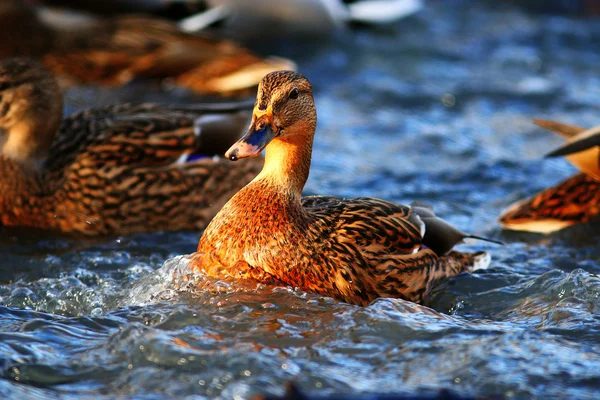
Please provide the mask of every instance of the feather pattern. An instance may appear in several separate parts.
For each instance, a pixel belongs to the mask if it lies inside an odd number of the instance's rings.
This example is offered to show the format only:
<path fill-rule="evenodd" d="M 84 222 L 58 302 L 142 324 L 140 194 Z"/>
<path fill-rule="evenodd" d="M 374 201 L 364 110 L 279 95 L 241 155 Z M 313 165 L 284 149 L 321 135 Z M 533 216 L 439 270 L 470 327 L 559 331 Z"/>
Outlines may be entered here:
<path fill-rule="evenodd" d="M 64 87 L 85 83 L 93 83 L 107 85 L 122 85 L 137 77 L 152 78 L 174 77 L 177 83 L 199 93 L 213 95 L 247 95 L 257 84 L 262 74 L 281 68 L 295 69 L 294 63 L 284 58 L 262 58 L 234 42 L 199 33 L 192 34 L 181 31 L 174 23 L 156 18 L 143 16 L 120 16 L 108 19 L 93 19 L 85 24 L 66 28 L 59 22 L 50 22 L 39 17 L 38 13 L 20 0 L 5 0 L 6 4 L 0 6 L 0 36 L 6 39 L 0 43 L 0 58 L 19 56 L 35 58 L 56 74 Z M 239 83 L 232 83 L 229 78 L 234 78 Z"/>
<path fill-rule="evenodd" d="M 7 85 L 1 93 L 0 108 L 3 101 L 14 102 L 10 112 L 0 120 L 0 128 L 5 130 L 5 142 L 0 153 L 0 214 L 2 226 L 23 226 L 91 236 L 124 234 L 160 230 L 202 229 L 234 192 L 248 182 L 259 172 L 262 162 L 261 158 L 233 166 L 221 157 L 209 157 L 182 163 L 181 157 L 204 151 L 203 141 L 210 140 L 206 148 L 223 152 L 225 143 L 238 135 L 248 120 L 247 102 L 201 106 L 163 106 L 150 104 L 134 105 L 125 104 L 81 111 L 63 119 L 55 132 L 50 125 L 36 122 L 45 116 L 35 112 L 40 104 L 57 101 L 58 87 L 49 72 L 30 60 L 9 59 L 0 62 L 0 81 L 11 78 L 10 72 L 14 72 L 13 82 L 19 82 L 19 76 L 25 74 L 32 79 L 24 85 L 35 85 L 38 91 L 29 91 L 21 84 Z M 29 157 L 22 157 L 23 152 L 7 153 L 7 145 L 14 142 L 30 148 L 40 142 L 49 142 L 46 137 L 50 137 L 52 144 L 33 153 L 45 153 L 40 166 Z M 32 133 L 31 140 L 18 140 L 24 133 Z M 224 131 L 214 119 L 226 121 Z M 18 130 L 24 123 L 26 128 Z"/>
<path fill-rule="evenodd" d="M 519 201 L 508 207 L 502 214 L 499 221 L 507 229 L 544 233 L 551 233 L 573 225 L 580 224 L 592 221 L 600 214 L 600 182 L 587 174 L 579 173 L 552 187 L 544 190 L 530 198 Z"/>
<path fill-rule="evenodd" d="M 567 139 L 567 143 L 558 150 L 561 151 L 567 149 L 574 145 L 579 146 L 573 154 L 569 152 L 564 153 L 568 161 L 583 171 L 550 188 L 546 189 L 531 197 L 514 203 L 501 213 L 499 221 L 504 228 L 508 229 L 541 233 L 545 234 L 557 231 L 573 225 L 585 223 L 595 220 L 600 212 L 600 168 L 599 163 L 600 151 L 598 147 L 599 127 L 588 129 L 558 122 L 537 119 L 533 121 L 540 126 L 559 134 Z"/>
<path fill-rule="evenodd" d="M 285 71 L 268 74 L 261 82 L 250 131 L 226 152 L 232 159 L 256 156 L 261 149 L 256 147 L 255 135 L 272 138 L 266 145 L 266 161 L 261 173 L 229 201 L 211 222 L 200 239 L 198 250 L 191 263 L 192 267 L 217 277 L 246 278 L 295 286 L 354 304 L 365 305 L 377 297 L 398 297 L 422 303 L 436 280 L 472 270 L 476 266 L 483 266 L 487 253 L 460 253 L 449 250 L 467 235 L 445 223 L 428 225 L 426 220 L 436 218 L 432 210 L 423 205 L 413 208 L 374 198 L 346 199 L 328 196 L 301 197 L 301 192 L 308 175 L 316 116 L 310 84 L 301 74 Z M 453 243 L 449 247 L 446 239 L 441 245 L 437 240 L 449 232 Z M 424 237 L 430 228 L 432 240 L 428 242 Z M 434 249 L 444 249 L 439 255 Z"/>

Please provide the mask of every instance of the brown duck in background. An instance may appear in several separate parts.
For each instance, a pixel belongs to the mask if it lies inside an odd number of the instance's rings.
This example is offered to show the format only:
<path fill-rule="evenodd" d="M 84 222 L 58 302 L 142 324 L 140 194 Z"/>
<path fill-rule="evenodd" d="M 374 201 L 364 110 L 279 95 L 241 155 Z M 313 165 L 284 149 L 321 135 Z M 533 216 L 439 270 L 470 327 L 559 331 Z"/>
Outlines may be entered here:
<path fill-rule="evenodd" d="M 211 104 L 194 106 L 118 105 L 78 112 L 62 120 L 62 96 L 56 80 L 46 69 L 32 60 L 16 58 L 0 60 L 0 208 L 0 225 L 36 228 L 90 236 L 101 235 L 115 235 L 149 231 L 202 229 L 228 199 L 259 172 L 263 163 L 261 159 L 236 165 L 213 155 L 222 153 L 243 130 L 250 116 L 249 103 Z"/>
<path fill-rule="evenodd" d="M 567 140 L 563 146 L 547 155 L 549 157 L 563 156 L 582 172 L 571 177 L 555 186 L 545 190 L 532 197 L 517 202 L 508 207 L 500 216 L 499 221 L 504 228 L 514 230 L 534 232 L 547 234 L 574 225 L 593 221 L 600 213 L 600 145 L 600 126 L 589 129 L 553 121 L 535 119 L 535 123 L 562 136 Z"/>
<path fill-rule="evenodd" d="M 209 275 L 220 278 L 246 278 L 294 286 L 351 303 L 365 305 L 377 297 L 398 297 L 421 303 L 435 280 L 486 266 L 490 259 L 487 253 L 461 253 L 451 250 L 455 244 L 470 236 L 459 231 L 436 216 L 428 205 L 405 206 L 374 198 L 345 199 L 327 196 L 302 197 L 302 191 L 309 174 L 313 139 L 316 126 L 316 111 L 310 83 L 303 75 L 289 71 L 278 71 L 265 76 L 259 86 L 257 99 L 249 131 L 225 153 L 232 160 L 256 156 L 266 147 L 265 165 L 260 174 L 229 201 L 206 228 L 191 263 L 192 268 L 204 271 Z"/>
<path fill-rule="evenodd" d="M 88 17 L 81 22 L 65 18 L 42 18 L 45 14 L 40 13 L 20 0 L 3 0 L 0 4 L 0 58 L 22 56 L 37 59 L 57 76 L 63 87 L 80 84 L 122 85 L 137 77 L 148 78 L 173 78 L 176 84 L 205 95 L 248 95 L 266 73 L 283 68 L 295 68 L 294 63 L 286 59 L 273 57 L 262 59 L 248 50 L 230 41 L 199 34 L 191 34 L 180 31 L 174 23 L 152 17 L 136 16 L 126 16 L 103 19 Z"/>

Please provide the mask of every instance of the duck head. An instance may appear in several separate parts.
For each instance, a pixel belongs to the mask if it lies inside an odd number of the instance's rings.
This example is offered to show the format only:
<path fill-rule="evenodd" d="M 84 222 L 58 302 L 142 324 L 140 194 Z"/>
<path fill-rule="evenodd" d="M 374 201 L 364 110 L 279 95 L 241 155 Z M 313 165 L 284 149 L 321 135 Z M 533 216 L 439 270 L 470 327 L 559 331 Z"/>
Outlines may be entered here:
<path fill-rule="evenodd" d="M 55 79 L 50 72 L 33 60 L 22 58 L 10 58 L 0 61 L 0 154 L 6 157 L 37 168 L 45 158 L 62 119 L 63 103 L 62 93 Z"/>
<path fill-rule="evenodd" d="M 269 144 L 275 141 L 291 144 L 297 143 L 306 145 L 309 141 L 309 151 L 316 126 L 316 111 L 310 82 L 302 75 L 293 71 L 276 71 L 266 75 L 261 81 L 258 88 L 257 97 L 250 126 L 246 134 L 240 139 L 226 152 L 225 156 L 233 161 L 244 158 L 257 156 L 267 146 L 267 159 L 269 156 Z"/>

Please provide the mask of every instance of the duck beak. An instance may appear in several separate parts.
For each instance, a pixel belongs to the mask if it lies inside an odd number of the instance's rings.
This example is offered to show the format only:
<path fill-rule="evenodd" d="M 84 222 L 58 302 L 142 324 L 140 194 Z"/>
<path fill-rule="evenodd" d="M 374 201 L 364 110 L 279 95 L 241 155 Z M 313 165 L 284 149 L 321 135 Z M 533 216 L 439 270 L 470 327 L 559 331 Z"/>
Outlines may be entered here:
<path fill-rule="evenodd" d="M 273 139 L 277 134 L 273 129 L 272 124 L 266 124 L 261 130 L 255 130 L 255 125 L 253 124 L 245 135 L 230 147 L 224 156 L 232 161 L 236 161 L 239 159 L 257 156 Z"/>

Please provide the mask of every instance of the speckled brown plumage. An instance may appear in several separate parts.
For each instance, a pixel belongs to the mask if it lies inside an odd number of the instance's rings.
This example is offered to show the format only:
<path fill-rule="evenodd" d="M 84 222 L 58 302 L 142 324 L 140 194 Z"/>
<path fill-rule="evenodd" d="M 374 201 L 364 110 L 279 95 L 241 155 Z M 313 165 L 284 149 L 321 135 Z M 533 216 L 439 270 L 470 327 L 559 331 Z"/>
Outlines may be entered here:
<path fill-rule="evenodd" d="M 499 221 L 505 228 L 509 229 L 542 233 L 550 233 L 573 225 L 585 223 L 596 220 L 600 214 L 600 175 L 598 141 L 600 126 L 587 130 L 583 128 L 554 121 L 534 120 L 537 124 L 559 134 L 567 139 L 565 145 L 550 154 L 555 155 L 563 155 L 573 164 L 583 172 L 579 173 L 550 188 L 546 189 L 531 197 L 517 202 L 511 205 L 501 214 Z"/>
<path fill-rule="evenodd" d="M 62 106 L 43 113 L 43 105 L 61 103 L 61 97 L 53 78 L 45 69 L 27 59 L 8 59 L 0 62 L 0 110 L 8 103 L 7 112 L 0 115 L 0 154 L 0 222 L 6 226 L 23 226 L 91 236 L 122 234 L 160 230 L 202 229 L 228 199 L 260 171 L 262 160 L 233 165 L 220 157 L 213 157 L 213 151 L 223 152 L 223 143 L 238 135 L 249 116 L 243 104 L 206 105 L 173 107 L 147 104 L 139 105 L 120 105 L 82 111 L 64 119 L 57 129 L 46 123 L 48 114 L 58 112 L 59 120 Z M 207 157 L 185 163 L 181 158 L 211 149 Z"/>
<path fill-rule="evenodd" d="M 514 204 L 500 218 L 501 223 L 518 230 L 521 225 L 530 224 L 536 226 L 542 226 L 547 222 L 552 228 L 548 232 L 574 225 L 593 221 L 600 213 L 600 182 L 586 174 L 580 173 L 552 187 L 542 191 L 531 198 Z M 546 232 L 541 227 L 536 230 L 527 229 L 540 232 Z"/>
<path fill-rule="evenodd" d="M 445 229 L 457 239 L 454 243 L 467 236 L 434 216 L 432 211 L 423 205 L 413 208 L 373 198 L 344 199 L 326 196 L 301 197 L 301 192 L 309 173 L 313 137 L 316 126 L 316 114 L 310 83 L 299 73 L 284 71 L 267 75 L 260 84 L 252 122 L 248 133 L 229 149 L 227 155 L 233 159 L 256 156 L 266 145 L 266 161 L 261 173 L 229 201 L 211 222 L 200 239 L 197 252 L 192 259 L 192 267 L 217 277 L 247 278 L 295 286 L 351 303 L 364 305 L 378 297 L 398 297 L 422 303 L 434 281 L 474 269 L 473 265 L 483 266 L 487 258 L 486 253 L 466 254 L 453 251 L 438 255 L 433 249 L 441 249 L 436 239 L 428 243 L 424 238 L 425 229 Z M 263 140 L 263 135 L 270 135 L 271 141 Z"/>
<path fill-rule="evenodd" d="M 294 64 L 288 60 L 277 58 L 262 59 L 248 50 L 230 41 L 219 39 L 203 34 L 191 34 L 180 31 L 173 23 L 155 18 L 142 16 L 127 16 L 93 20 L 73 27 L 65 27 L 42 20 L 34 10 L 28 7 L 20 0 L 6 0 L 0 7 L 0 58 L 18 56 L 23 56 L 37 59 L 58 76 L 63 86 L 85 83 L 92 83 L 108 85 L 121 85 L 136 77 L 157 78 L 173 77 L 178 84 L 203 94 L 247 95 L 265 73 L 282 68 L 293 68 Z"/>

